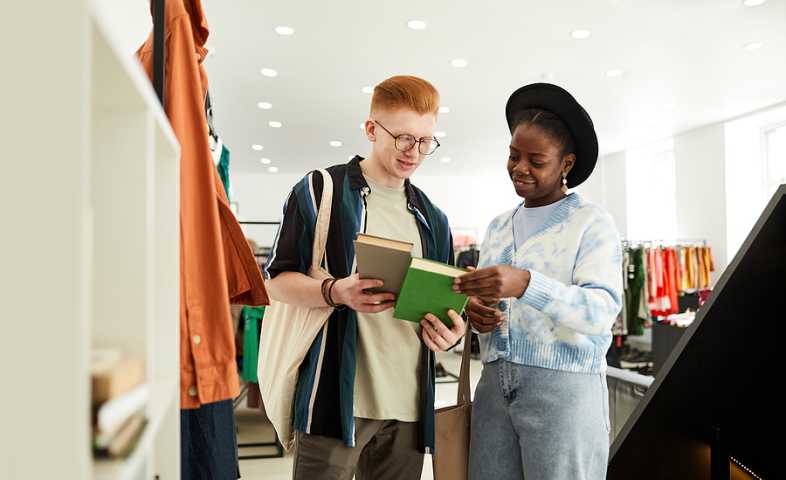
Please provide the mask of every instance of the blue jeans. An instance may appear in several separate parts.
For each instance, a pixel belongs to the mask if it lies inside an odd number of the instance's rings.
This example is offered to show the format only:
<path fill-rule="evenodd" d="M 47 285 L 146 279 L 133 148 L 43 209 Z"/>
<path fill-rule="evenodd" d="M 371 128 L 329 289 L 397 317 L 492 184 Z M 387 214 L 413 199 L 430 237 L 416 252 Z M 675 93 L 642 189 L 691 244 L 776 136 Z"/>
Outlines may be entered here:
<path fill-rule="evenodd" d="M 498 360 L 485 365 L 474 395 L 469 465 L 469 480 L 495 479 L 560 480 L 600 480 L 605 478 L 609 447 L 608 391 L 604 374 L 590 374 L 574 373 L 516 364 L 503 360 Z"/>

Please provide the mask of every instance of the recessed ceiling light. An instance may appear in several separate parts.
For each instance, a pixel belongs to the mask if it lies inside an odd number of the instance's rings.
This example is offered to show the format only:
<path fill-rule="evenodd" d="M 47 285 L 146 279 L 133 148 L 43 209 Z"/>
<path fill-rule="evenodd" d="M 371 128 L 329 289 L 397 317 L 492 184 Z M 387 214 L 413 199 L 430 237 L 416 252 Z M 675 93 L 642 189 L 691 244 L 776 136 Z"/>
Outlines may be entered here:
<path fill-rule="evenodd" d="M 441 160 L 441 162 L 446 163 L 450 162 L 452 160 L 448 157 L 442 157 Z"/>
<path fill-rule="evenodd" d="M 763 43 L 759 42 L 754 42 L 747 44 L 743 47 L 747 50 L 754 50 L 763 47 Z"/>
<path fill-rule="evenodd" d="M 274 173 L 278 172 L 278 168 L 273 166 L 272 166 L 268 168 L 268 171 Z"/>
<path fill-rule="evenodd" d="M 622 70 L 616 69 L 612 70 L 610 70 L 606 72 L 606 75 L 610 77 L 615 77 L 619 76 L 623 74 Z"/>
<path fill-rule="evenodd" d="M 363 93 L 371 94 L 374 92 L 374 88 L 376 87 L 363 87 L 362 90 Z"/>
<path fill-rule="evenodd" d="M 439 107 L 439 112 L 442 113 L 447 113 L 451 110 L 447 107 Z"/>
<path fill-rule="evenodd" d="M 271 162 L 272 161 L 268 158 L 261 158 L 260 161 L 263 164 L 270 164 Z"/>
<path fill-rule="evenodd" d="M 581 39 L 586 38 L 590 36 L 590 32 L 587 30 L 576 30 L 571 33 L 571 36 L 574 38 Z"/>
<path fill-rule="evenodd" d="M 446 135 L 446 133 L 442 131 L 436 131 L 435 133 L 434 131 L 434 136 L 437 137 L 445 137 Z"/>
<path fill-rule="evenodd" d="M 260 109 L 271 109 L 273 105 L 267 102 L 260 102 L 259 101 L 258 106 Z"/>
<path fill-rule="evenodd" d="M 763 4 L 765 0 L 742 0 L 742 4 L 746 6 L 757 6 Z"/>
<path fill-rule="evenodd" d="M 336 147 L 340 147 L 342 145 L 340 141 L 331 141 L 330 144 L 331 146 Z"/>
<path fill-rule="evenodd" d="M 276 33 L 280 34 L 281 35 L 291 35 L 295 32 L 292 28 L 284 26 L 280 26 L 275 28 Z"/>
<path fill-rule="evenodd" d="M 261 71 L 262 75 L 270 77 L 275 77 L 277 74 L 278 73 L 274 70 L 267 68 L 262 68 Z"/>
<path fill-rule="evenodd" d="M 365 130 L 365 123 L 361 123 L 363 124 L 360 124 L 360 128 L 364 130 Z"/>
<path fill-rule="evenodd" d="M 467 61 L 462 59 L 455 59 L 451 61 L 451 65 L 458 68 L 462 68 L 467 66 Z"/>
<path fill-rule="evenodd" d="M 258 151 L 264 150 L 262 149 L 264 148 L 263 146 L 258 144 L 254 144 L 253 146 L 252 144 L 252 149 Z"/>
<path fill-rule="evenodd" d="M 422 21 L 418 20 L 413 20 L 409 22 L 408 23 L 409 28 L 416 30 L 421 30 L 426 28 L 426 23 Z"/>
<path fill-rule="evenodd" d="M 354 156 L 353 155 L 349 155 L 351 156 L 348 156 L 348 158 L 350 161 L 353 160 Z"/>
<path fill-rule="evenodd" d="M 663 109 L 668 110 L 676 108 L 676 104 L 674 103 L 666 103 L 662 105 L 662 107 Z"/>
<path fill-rule="evenodd" d="M 283 125 L 280 122 L 276 121 L 271 121 L 270 123 L 269 121 L 269 126 L 273 127 L 274 128 L 279 128 Z"/>

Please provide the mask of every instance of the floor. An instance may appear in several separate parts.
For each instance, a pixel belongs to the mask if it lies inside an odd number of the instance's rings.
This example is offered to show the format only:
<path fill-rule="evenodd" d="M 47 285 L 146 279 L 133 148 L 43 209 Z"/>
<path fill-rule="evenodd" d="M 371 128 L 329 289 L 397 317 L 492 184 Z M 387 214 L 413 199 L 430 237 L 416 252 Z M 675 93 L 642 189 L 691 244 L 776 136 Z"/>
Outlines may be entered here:
<path fill-rule="evenodd" d="M 272 447 L 242 447 L 243 444 L 271 442 L 276 438 L 272 427 L 258 410 L 247 409 L 244 401 L 236 408 L 236 419 L 238 432 L 239 456 L 274 454 L 276 449 Z M 290 480 L 292 473 L 292 450 L 280 458 L 258 459 L 240 459 L 240 472 L 243 480 Z M 457 390 L 458 382 L 444 383 L 439 382 L 450 381 L 450 377 L 438 378 L 435 394 L 437 408 L 456 403 Z M 437 362 L 442 364 L 446 372 L 458 375 L 462 358 L 458 352 L 437 352 L 436 357 Z M 482 367 L 479 360 L 472 360 L 470 376 L 472 392 L 479 379 Z M 426 455 L 422 476 L 422 480 L 432 480 L 431 457 Z"/>

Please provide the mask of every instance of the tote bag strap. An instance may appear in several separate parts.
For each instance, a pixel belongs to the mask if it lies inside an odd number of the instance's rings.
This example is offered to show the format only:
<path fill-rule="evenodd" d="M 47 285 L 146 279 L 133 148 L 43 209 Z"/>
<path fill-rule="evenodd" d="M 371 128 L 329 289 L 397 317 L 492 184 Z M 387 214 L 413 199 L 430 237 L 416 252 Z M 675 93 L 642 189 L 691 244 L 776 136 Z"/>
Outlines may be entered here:
<path fill-rule="evenodd" d="M 312 266 L 319 269 L 323 263 L 326 248 L 326 244 L 332 207 L 333 187 L 333 183 L 331 175 L 325 169 L 315 169 L 310 172 L 318 172 L 322 174 L 323 180 L 323 188 L 316 221 L 312 254 Z"/>
<path fill-rule="evenodd" d="M 459 378 L 459 383 L 457 395 L 457 404 L 462 405 L 471 404 L 470 381 L 470 377 L 469 373 L 470 369 L 471 335 L 471 327 L 469 321 L 467 321 L 464 339 L 464 347 Z"/>

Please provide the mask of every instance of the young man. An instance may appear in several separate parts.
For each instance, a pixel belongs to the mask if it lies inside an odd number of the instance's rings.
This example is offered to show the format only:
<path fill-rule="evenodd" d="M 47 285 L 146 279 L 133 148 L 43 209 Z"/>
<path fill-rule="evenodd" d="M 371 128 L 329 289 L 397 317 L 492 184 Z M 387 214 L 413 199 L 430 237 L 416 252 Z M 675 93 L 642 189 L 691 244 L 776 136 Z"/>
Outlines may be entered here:
<path fill-rule="evenodd" d="M 321 197 L 323 182 L 320 174 L 309 174 L 293 188 L 285 204 L 284 217 L 265 269 L 266 286 L 272 299 L 305 307 L 323 307 L 327 304 L 340 305 L 332 314 L 300 367 L 295 403 L 294 423 L 296 444 L 293 479 L 391 479 L 420 479 L 424 453 L 430 453 L 434 443 L 434 350 L 448 350 L 464 333 L 464 322 L 455 313 L 453 330 L 431 315 L 418 324 L 392 318 L 395 295 L 386 293 L 369 295 L 362 292 L 383 282 L 379 280 L 357 278 L 353 242 L 356 231 L 413 243 L 413 255 L 453 264 L 452 236 L 445 215 L 408 179 L 439 144 L 433 136 L 439 105 L 438 91 L 424 79 L 398 75 L 379 84 L 375 89 L 365 130 L 372 149 L 365 159 L 356 155 L 349 163 L 327 168 L 334 184 L 332 211 L 326 249 L 328 269 L 336 280 L 325 285 L 306 275 L 312 249 L 315 214 L 312 210 Z"/>

